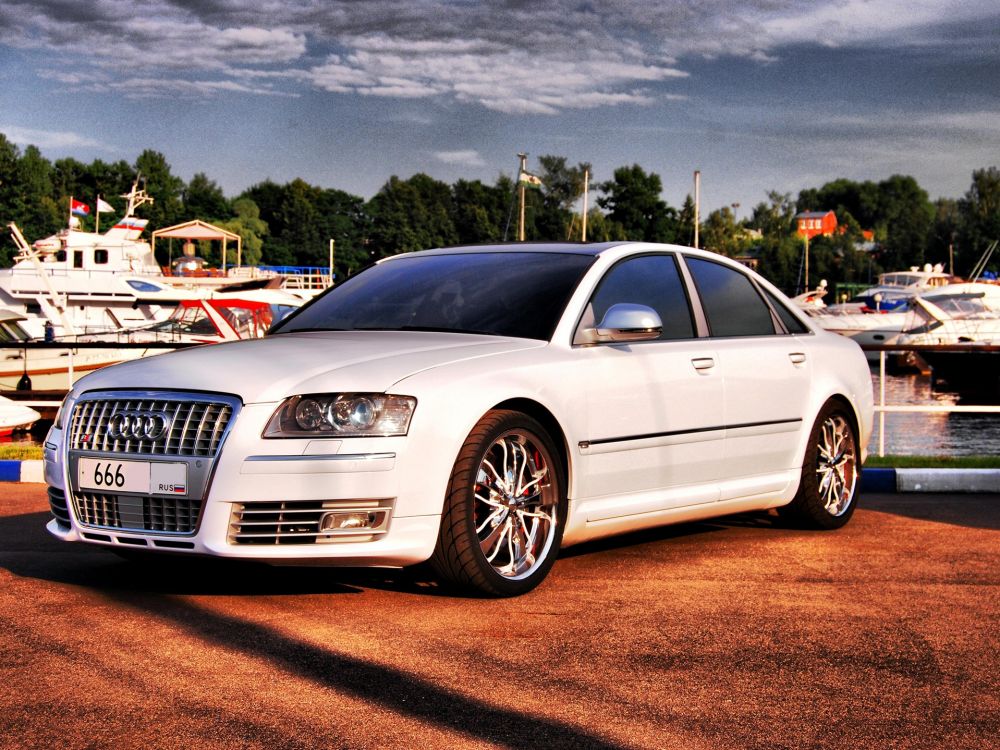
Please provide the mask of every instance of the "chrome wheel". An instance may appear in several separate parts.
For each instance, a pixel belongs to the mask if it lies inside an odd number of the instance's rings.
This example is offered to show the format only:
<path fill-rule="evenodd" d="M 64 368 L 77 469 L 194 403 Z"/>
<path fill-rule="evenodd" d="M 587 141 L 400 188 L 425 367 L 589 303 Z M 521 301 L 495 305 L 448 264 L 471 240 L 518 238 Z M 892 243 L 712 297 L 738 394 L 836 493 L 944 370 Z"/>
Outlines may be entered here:
<path fill-rule="evenodd" d="M 550 474 L 553 461 L 540 438 L 523 429 L 506 432 L 495 439 L 486 451 L 476 473 L 474 492 L 474 524 L 481 551 L 494 571 L 507 579 L 516 580 L 530 577 L 544 561 L 556 535 L 559 494 Z"/>
<path fill-rule="evenodd" d="M 853 500 L 857 477 L 857 455 L 853 431 L 845 418 L 837 412 L 827 417 L 822 423 L 817 444 L 817 482 L 820 499 L 826 511 L 832 516 L 837 517 L 845 513 Z"/>

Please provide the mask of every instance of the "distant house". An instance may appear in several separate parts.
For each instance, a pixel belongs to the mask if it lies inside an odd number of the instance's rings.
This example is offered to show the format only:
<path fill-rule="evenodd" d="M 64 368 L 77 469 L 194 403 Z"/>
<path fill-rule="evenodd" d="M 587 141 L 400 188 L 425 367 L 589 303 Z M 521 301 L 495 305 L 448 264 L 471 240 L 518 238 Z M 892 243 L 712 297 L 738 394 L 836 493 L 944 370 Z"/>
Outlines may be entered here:
<path fill-rule="evenodd" d="M 837 218 L 833 211 L 822 212 L 818 211 L 806 211 L 796 215 L 797 227 L 797 232 L 800 237 L 812 239 L 817 236 L 830 236 L 837 230 Z"/>

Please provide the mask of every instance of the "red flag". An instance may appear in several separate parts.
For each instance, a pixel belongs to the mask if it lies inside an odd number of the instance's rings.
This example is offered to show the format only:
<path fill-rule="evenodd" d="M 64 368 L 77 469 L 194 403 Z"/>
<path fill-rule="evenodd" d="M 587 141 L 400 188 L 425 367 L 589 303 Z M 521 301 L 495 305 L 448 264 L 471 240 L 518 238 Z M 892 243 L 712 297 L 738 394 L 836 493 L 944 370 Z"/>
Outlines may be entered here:
<path fill-rule="evenodd" d="M 71 198 L 70 203 L 71 213 L 83 216 L 89 215 L 90 211 L 90 207 L 84 203 Z"/>

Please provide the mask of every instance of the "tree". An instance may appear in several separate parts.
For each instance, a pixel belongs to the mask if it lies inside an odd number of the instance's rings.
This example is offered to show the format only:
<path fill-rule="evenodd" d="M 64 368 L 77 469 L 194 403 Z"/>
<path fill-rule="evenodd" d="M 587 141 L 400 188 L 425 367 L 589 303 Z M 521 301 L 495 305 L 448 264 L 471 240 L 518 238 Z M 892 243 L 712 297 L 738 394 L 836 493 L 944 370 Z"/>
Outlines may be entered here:
<path fill-rule="evenodd" d="M 765 238 L 771 238 L 778 240 L 792 233 L 794 226 L 794 217 L 796 213 L 796 204 L 791 199 L 791 194 L 770 190 L 767 194 L 768 202 L 759 203 L 754 209 L 750 220 L 751 226 L 759 230 Z"/>
<path fill-rule="evenodd" d="M 508 178 L 501 177 L 495 186 L 489 186 L 477 180 L 473 181 L 457 180 L 452 189 L 453 221 L 459 243 L 470 244 L 501 241 L 509 212 L 513 186 L 512 181 Z"/>
<path fill-rule="evenodd" d="M 593 173 L 590 163 L 580 163 L 574 167 L 567 166 L 567 158 L 550 155 L 544 155 L 539 157 L 542 185 L 540 193 L 540 206 L 534 222 L 535 233 L 532 238 L 541 240 L 562 241 L 569 239 L 569 230 L 573 221 L 577 202 L 583 194 L 585 173 Z"/>
<path fill-rule="evenodd" d="M 678 217 L 677 228 L 677 236 L 676 241 L 680 244 L 693 247 L 694 239 L 695 207 L 694 202 L 690 194 L 687 194 L 683 203 Z"/>
<path fill-rule="evenodd" d="M 940 263 L 951 273 L 955 273 L 954 256 L 959 240 L 961 228 L 961 217 L 958 201 L 953 199 L 941 198 L 934 202 L 934 216 L 928 240 L 928 262 L 935 263 Z"/>
<path fill-rule="evenodd" d="M 221 188 L 204 174 L 199 172 L 194 175 L 192 179 L 184 188 L 181 195 L 182 208 L 181 213 L 181 220 L 202 219 L 208 221 L 216 221 L 224 219 L 232 213 L 231 206 L 225 197 Z"/>
<path fill-rule="evenodd" d="M 882 230 L 885 238 L 882 250 L 882 265 L 895 269 L 924 264 L 928 238 L 934 217 L 934 210 L 927 194 L 911 176 L 894 175 L 878 184 L 878 221 L 876 226 Z"/>
<path fill-rule="evenodd" d="M 734 212 L 728 207 L 724 207 L 710 213 L 703 226 L 703 245 L 705 249 L 732 257 L 741 253 L 746 244 L 744 229 L 736 224 Z"/>
<path fill-rule="evenodd" d="M 661 242 L 674 242 L 678 232 L 677 212 L 661 199 L 662 185 L 659 175 L 652 173 L 647 174 L 638 164 L 615 169 L 612 180 L 601 183 L 600 189 L 605 195 L 597 200 L 598 205 L 608 210 L 608 219 L 618 224 L 629 239 L 640 241 Z"/>
<path fill-rule="evenodd" d="M 260 219 L 259 209 L 253 201 L 248 198 L 238 198 L 233 203 L 233 211 L 236 217 L 217 223 L 220 227 L 240 235 L 242 242 L 242 264 L 252 266 L 260 264 L 262 258 L 263 238 L 267 233 L 268 229 L 267 224 Z M 236 248 L 229 248 L 227 254 L 227 264 L 236 264 Z"/>
<path fill-rule="evenodd" d="M 963 252 L 969 265 L 975 262 L 988 245 L 994 241 L 1000 239 L 1000 170 L 996 166 L 974 171 L 970 187 L 958 204 L 961 221 L 961 232 Z M 994 270 L 998 264 L 994 261 Z"/>
<path fill-rule="evenodd" d="M 277 222 L 276 233 L 277 247 L 284 251 L 280 256 L 281 264 L 303 262 L 306 258 L 313 259 L 326 245 L 325 239 L 319 228 L 319 213 L 316 206 L 319 190 L 300 179 L 295 179 L 288 185 L 282 202 L 276 215 Z M 278 258 L 272 257 L 272 262 L 279 262 Z"/>
<path fill-rule="evenodd" d="M 405 181 L 393 176 L 368 203 L 367 211 L 371 219 L 371 250 L 374 259 L 405 252 L 455 244 L 458 234 L 452 220 L 453 210 L 451 188 L 445 183 L 437 181 L 421 172 Z"/>
<path fill-rule="evenodd" d="M 155 201 L 151 204 L 147 204 L 141 209 L 144 216 L 148 218 L 150 231 L 178 223 L 181 219 L 183 211 L 182 194 L 184 183 L 179 177 L 174 176 L 163 154 L 147 149 L 140 154 L 135 163 L 135 169 L 141 176 L 147 192 Z"/>

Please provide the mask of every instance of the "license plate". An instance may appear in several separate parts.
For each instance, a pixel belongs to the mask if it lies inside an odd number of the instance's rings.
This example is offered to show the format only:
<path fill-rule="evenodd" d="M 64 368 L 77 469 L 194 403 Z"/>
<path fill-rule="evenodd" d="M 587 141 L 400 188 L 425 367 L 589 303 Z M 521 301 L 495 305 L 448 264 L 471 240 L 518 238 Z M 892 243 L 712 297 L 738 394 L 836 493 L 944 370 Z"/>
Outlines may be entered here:
<path fill-rule="evenodd" d="M 78 464 L 78 484 L 81 489 L 94 490 L 105 492 L 126 492 L 157 495 L 185 495 L 187 488 L 187 465 L 183 463 L 166 463 L 124 460 L 80 458 Z"/>

